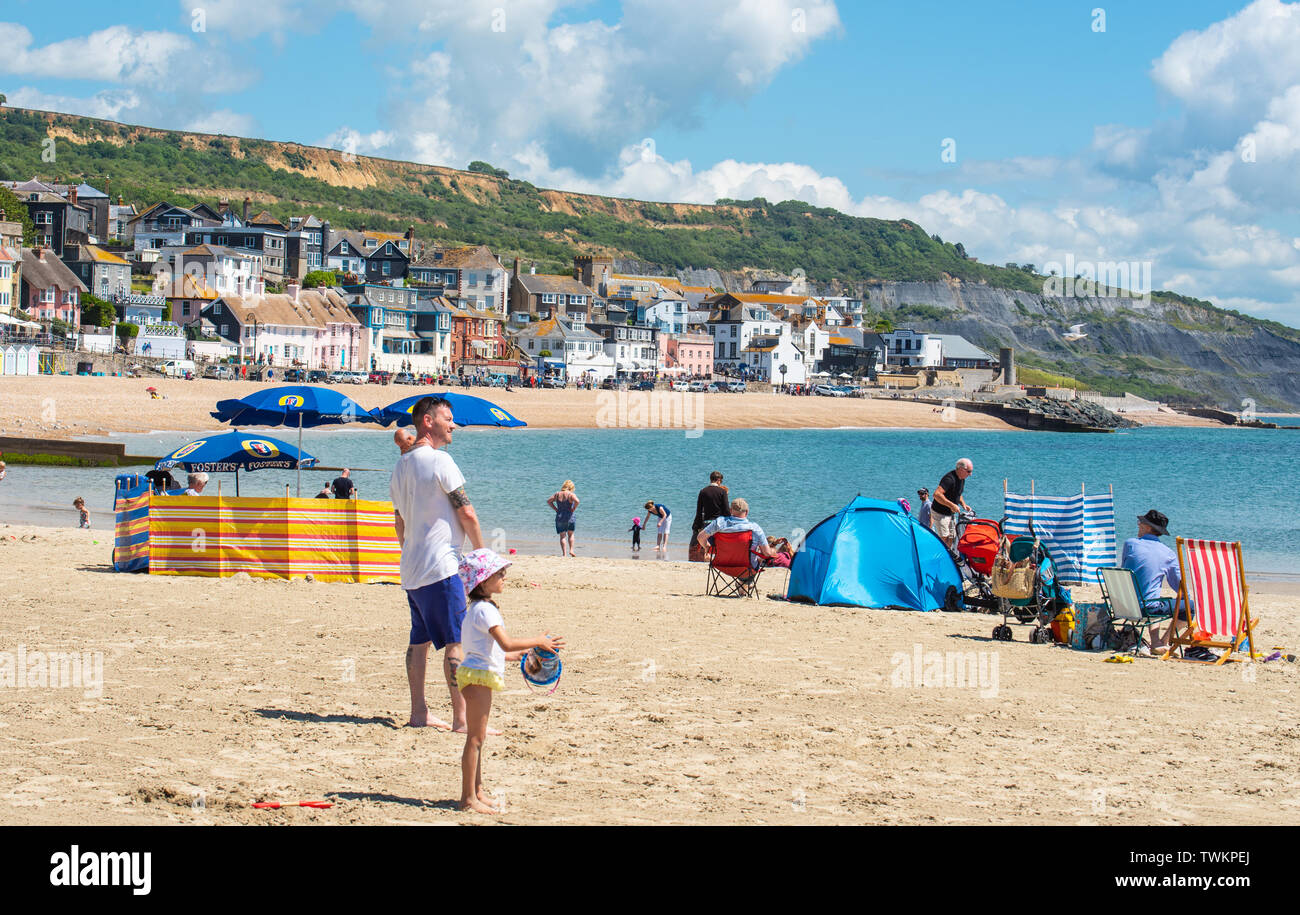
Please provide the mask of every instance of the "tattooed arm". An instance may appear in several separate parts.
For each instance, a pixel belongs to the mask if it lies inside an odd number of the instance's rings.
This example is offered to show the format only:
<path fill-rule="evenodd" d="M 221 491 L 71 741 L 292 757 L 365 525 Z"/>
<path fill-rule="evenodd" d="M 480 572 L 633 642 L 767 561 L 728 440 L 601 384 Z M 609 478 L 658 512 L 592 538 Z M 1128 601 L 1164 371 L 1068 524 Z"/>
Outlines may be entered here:
<path fill-rule="evenodd" d="M 480 525 L 475 511 L 463 486 L 447 494 L 453 508 L 457 512 L 462 527 L 474 549 L 483 549 L 483 540 Z"/>

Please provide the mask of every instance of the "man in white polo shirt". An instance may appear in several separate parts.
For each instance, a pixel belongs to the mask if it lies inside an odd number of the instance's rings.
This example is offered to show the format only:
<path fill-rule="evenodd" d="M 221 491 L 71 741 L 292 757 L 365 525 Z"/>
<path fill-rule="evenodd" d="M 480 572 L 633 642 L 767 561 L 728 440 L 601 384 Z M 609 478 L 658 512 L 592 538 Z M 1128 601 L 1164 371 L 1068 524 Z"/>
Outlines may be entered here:
<path fill-rule="evenodd" d="M 416 439 L 398 460 L 390 486 L 397 536 L 402 548 L 400 571 L 411 612 L 411 630 L 406 665 L 411 695 L 410 727 L 430 726 L 464 732 L 466 727 L 465 704 L 456 683 L 456 670 L 462 660 L 461 627 L 466 611 L 466 596 L 458 571 L 458 551 L 467 535 L 474 549 L 483 548 L 480 525 L 465 490 L 465 479 L 451 456 L 440 449 L 451 442 L 454 429 L 451 406 L 444 398 L 424 397 L 412 409 Z M 452 703 L 452 723 L 429 717 L 424 691 L 429 644 L 444 652 L 443 668 Z"/>

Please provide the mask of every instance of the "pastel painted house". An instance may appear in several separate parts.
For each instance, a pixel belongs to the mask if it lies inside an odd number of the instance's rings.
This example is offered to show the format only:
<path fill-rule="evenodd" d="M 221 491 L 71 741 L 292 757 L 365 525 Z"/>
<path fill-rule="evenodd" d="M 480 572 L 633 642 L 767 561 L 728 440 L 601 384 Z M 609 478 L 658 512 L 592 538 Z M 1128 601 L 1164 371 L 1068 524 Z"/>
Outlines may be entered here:
<path fill-rule="evenodd" d="M 22 298 L 25 309 L 35 320 L 44 322 L 61 320 L 75 327 L 80 325 L 81 316 L 80 297 L 86 290 L 80 279 L 48 248 L 23 248 L 22 253 Z"/>

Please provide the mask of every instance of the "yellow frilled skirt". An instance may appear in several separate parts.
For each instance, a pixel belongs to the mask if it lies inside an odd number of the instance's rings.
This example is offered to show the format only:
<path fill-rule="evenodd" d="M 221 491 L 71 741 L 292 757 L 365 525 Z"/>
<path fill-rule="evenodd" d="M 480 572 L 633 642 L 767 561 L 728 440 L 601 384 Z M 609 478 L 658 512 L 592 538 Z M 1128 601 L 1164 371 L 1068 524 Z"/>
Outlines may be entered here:
<path fill-rule="evenodd" d="M 505 690 L 505 684 L 501 674 L 491 671 L 476 669 L 460 666 L 456 672 L 456 681 L 458 689 L 463 689 L 467 686 L 485 686 L 495 691 Z"/>

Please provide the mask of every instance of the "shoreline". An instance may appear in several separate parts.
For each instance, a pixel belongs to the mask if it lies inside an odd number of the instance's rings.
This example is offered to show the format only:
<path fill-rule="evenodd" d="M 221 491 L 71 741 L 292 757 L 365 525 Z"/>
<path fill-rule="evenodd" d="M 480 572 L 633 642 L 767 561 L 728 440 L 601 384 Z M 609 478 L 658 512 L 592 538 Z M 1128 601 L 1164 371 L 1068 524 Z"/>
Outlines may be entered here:
<path fill-rule="evenodd" d="M 659 400 L 639 402 L 634 410 L 609 399 L 624 392 L 531 389 L 449 388 L 491 400 L 537 429 L 683 429 L 689 432 L 723 429 L 923 429 L 1024 431 L 992 415 L 959 410 L 947 421 L 932 405 L 904 399 L 800 397 L 754 393 L 690 394 L 658 391 Z M 270 385 L 258 382 L 200 379 L 189 381 L 159 377 L 36 376 L 0 376 L 0 435 L 69 440 L 131 434 L 200 433 L 229 429 L 209 416 L 218 400 L 241 397 Z M 433 388 L 367 385 L 333 386 L 369 410 Z M 1222 426 L 1215 421 L 1178 414 L 1133 414 L 1128 417 L 1151 426 Z M 144 389 L 155 386 L 163 399 L 152 400 Z"/>

